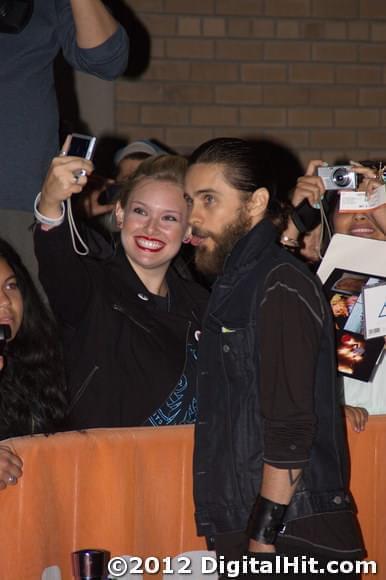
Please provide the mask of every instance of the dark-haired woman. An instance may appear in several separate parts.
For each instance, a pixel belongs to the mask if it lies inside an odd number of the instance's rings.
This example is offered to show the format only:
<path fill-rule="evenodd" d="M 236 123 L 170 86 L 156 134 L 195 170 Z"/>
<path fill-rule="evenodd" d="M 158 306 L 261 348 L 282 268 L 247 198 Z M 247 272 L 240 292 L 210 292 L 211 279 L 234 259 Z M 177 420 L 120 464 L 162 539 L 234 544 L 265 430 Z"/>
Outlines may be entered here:
<path fill-rule="evenodd" d="M 9 337 L 6 342 L 3 354 L 0 358 L 0 439 L 30 434 L 51 432 L 60 428 L 66 411 L 64 380 L 60 351 L 58 345 L 54 323 L 50 314 L 41 299 L 28 273 L 19 256 L 7 242 L 0 238 L 0 324 L 9 327 Z M 5 445 L 0 448 L 0 489 L 16 484 L 22 473 L 22 460 Z"/>

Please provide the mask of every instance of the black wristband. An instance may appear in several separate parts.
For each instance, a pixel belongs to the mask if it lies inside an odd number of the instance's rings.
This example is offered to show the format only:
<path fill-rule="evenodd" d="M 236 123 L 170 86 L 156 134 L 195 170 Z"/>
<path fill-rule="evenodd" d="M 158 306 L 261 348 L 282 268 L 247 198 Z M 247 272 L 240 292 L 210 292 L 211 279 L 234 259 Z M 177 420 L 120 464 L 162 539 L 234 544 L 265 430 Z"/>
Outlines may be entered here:
<path fill-rule="evenodd" d="M 249 528 L 249 537 L 263 544 L 274 544 L 277 536 L 280 530 L 287 507 L 287 505 L 277 503 L 261 496 L 258 496 L 252 515 Z"/>

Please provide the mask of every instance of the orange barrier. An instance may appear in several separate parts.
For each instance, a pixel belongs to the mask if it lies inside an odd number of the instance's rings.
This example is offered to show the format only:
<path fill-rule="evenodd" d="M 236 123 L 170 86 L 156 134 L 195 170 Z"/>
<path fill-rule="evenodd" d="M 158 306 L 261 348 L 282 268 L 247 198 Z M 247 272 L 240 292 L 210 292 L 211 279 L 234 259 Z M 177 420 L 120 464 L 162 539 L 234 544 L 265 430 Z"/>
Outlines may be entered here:
<path fill-rule="evenodd" d="M 24 475 L 17 485 L 0 492 L 1 523 L 0 528 L 0 580 L 12 580 L 71 579 L 70 553 L 75 550 L 92 547 L 110 550 L 113 556 L 127 554 L 143 557 L 154 556 L 160 559 L 190 551 L 206 550 L 203 540 L 196 537 L 193 516 L 192 485 L 192 426 L 180 427 L 117 429 L 101 429 L 44 436 L 24 437 L 2 442 L 9 445 L 24 459 Z M 370 559 L 377 559 L 379 570 L 377 578 L 386 580 L 386 516 L 384 495 L 386 487 L 386 468 L 382 459 L 386 456 L 386 417 L 371 417 L 365 433 L 357 434 L 349 430 L 349 438 L 352 455 L 352 489 L 357 501 L 362 526 Z"/>

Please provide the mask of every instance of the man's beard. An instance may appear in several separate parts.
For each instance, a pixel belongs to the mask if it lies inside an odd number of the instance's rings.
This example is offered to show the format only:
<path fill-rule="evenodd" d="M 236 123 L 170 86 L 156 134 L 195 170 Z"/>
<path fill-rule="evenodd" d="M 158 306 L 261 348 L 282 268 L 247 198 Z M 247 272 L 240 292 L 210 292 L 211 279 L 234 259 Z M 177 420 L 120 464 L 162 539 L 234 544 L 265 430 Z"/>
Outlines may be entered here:
<path fill-rule="evenodd" d="M 215 234 L 198 230 L 192 232 L 203 237 L 210 237 L 215 243 L 214 249 L 210 250 L 203 246 L 197 246 L 195 256 L 195 263 L 198 270 L 203 273 L 209 275 L 218 275 L 222 273 L 225 261 L 227 257 L 231 252 L 238 241 L 251 230 L 251 219 L 244 207 L 242 207 L 239 212 L 235 220 L 231 223 L 225 226 L 221 234 Z"/>

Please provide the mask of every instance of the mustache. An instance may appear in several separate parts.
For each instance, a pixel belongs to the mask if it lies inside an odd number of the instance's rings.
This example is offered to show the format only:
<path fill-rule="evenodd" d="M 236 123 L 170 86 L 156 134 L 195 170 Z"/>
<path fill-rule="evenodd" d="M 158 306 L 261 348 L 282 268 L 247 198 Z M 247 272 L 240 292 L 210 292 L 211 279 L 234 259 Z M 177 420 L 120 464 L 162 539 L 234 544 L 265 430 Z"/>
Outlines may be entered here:
<path fill-rule="evenodd" d="M 202 237 L 200 238 L 212 237 L 212 234 L 209 232 L 204 230 L 198 229 L 200 228 L 193 227 L 191 232 L 193 236 Z"/>

